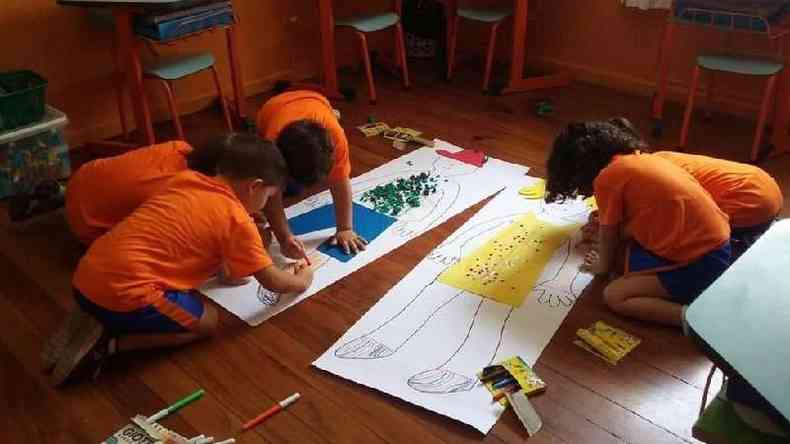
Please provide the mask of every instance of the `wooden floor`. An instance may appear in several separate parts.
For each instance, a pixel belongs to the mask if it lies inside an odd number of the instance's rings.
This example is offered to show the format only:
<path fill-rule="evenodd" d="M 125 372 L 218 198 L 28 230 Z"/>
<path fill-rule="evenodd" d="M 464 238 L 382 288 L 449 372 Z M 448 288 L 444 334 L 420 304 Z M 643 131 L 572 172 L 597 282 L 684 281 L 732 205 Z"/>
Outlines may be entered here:
<path fill-rule="evenodd" d="M 512 412 L 507 412 L 487 437 L 466 426 L 315 369 L 309 365 L 422 258 L 477 210 L 479 205 L 254 329 L 221 310 L 221 334 L 212 340 L 171 351 L 121 356 L 113 360 L 96 382 L 83 381 L 59 390 L 49 389 L 38 366 L 41 343 L 71 308 L 70 277 L 81 251 L 59 218 L 19 233 L 5 225 L 0 232 L 0 404 L 1 442 L 52 443 L 98 443 L 139 413 L 150 414 L 200 386 L 208 391 L 204 398 L 163 423 L 187 436 L 237 437 L 239 443 L 520 443 L 527 437 Z M 593 284 L 579 301 L 540 358 L 536 370 L 548 384 L 548 391 L 533 401 L 544 422 L 544 429 L 528 442 L 605 443 L 694 443 L 691 432 L 709 363 L 679 331 L 620 319 L 605 309 L 600 297 L 600 285 Z M 474 67 L 460 68 L 459 78 L 452 84 L 434 81 L 431 75 L 417 71 L 414 89 L 405 92 L 395 80 L 379 75 L 379 105 L 369 106 L 360 79 L 356 103 L 337 103 L 352 144 L 353 174 L 360 174 L 400 155 L 381 139 L 365 139 L 354 129 L 372 115 L 391 124 L 416 128 L 464 147 L 481 149 L 498 158 L 531 166 L 533 175 L 543 176 L 545 156 L 554 134 L 569 120 L 626 115 L 648 131 L 648 99 L 581 85 L 548 92 L 500 97 L 479 95 Z M 610 367 L 571 344 L 576 330 L 600 319 L 639 335 L 644 342 L 618 367 Z M 712 124 L 694 123 L 690 146 L 696 151 L 744 160 L 750 145 L 752 122 L 716 114 Z M 296 391 L 302 392 L 303 400 L 251 432 L 240 434 L 240 423 Z M 220 116 L 211 109 L 183 119 L 191 141 L 197 144 L 222 127 Z M 785 191 L 790 183 L 790 156 L 767 162 L 766 168 L 779 177 Z M 667 137 L 656 146 L 669 148 L 677 137 L 681 109 L 670 106 Z M 545 119 L 534 115 L 534 100 L 547 97 L 553 99 L 557 112 Z M 266 98 L 258 97 L 249 102 L 251 112 Z M 168 125 L 159 134 L 169 134 Z"/>

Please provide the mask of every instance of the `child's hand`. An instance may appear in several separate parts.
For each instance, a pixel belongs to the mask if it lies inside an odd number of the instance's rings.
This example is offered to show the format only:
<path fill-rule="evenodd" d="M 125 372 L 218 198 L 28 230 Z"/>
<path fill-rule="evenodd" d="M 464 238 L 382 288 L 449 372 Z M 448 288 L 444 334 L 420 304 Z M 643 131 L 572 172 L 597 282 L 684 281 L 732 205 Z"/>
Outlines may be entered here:
<path fill-rule="evenodd" d="M 588 272 L 596 275 L 600 275 L 607 274 L 609 270 L 604 270 L 603 264 L 601 263 L 599 255 L 597 251 L 591 249 L 585 256 L 584 262 L 581 267 L 580 266 L 581 271 Z"/>
<path fill-rule="evenodd" d="M 309 266 L 305 260 L 301 260 L 291 264 L 291 269 L 294 275 L 302 279 L 305 284 L 305 287 L 309 287 L 311 285 L 313 278 L 313 270 L 311 266 Z"/>
<path fill-rule="evenodd" d="M 305 247 L 301 240 L 294 236 L 290 236 L 282 242 L 281 247 L 281 251 L 283 255 L 289 258 L 303 260 L 306 256 Z"/>
<path fill-rule="evenodd" d="M 330 242 L 330 245 L 338 245 L 347 254 L 352 254 L 356 255 L 357 253 L 366 249 L 367 241 L 352 230 L 339 230 Z"/>

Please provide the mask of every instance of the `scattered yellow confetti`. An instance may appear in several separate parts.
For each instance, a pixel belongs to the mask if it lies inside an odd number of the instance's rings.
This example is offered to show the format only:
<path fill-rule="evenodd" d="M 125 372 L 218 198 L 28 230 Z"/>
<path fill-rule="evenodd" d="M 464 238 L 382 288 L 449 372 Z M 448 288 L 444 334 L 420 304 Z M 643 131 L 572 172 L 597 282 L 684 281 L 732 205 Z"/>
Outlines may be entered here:
<path fill-rule="evenodd" d="M 521 306 L 554 253 L 570 236 L 579 225 L 557 226 L 538 219 L 534 213 L 528 213 L 504 229 L 483 245 L 440 275 L 439 282 L 486 297 L 511 306 Z"/>
<path fill-rule="evenodd" d="M 538 179 L 535 183 L 529 186 L 524 187 L 519 190 L 519 194 L 524 197 L 528 199 L 544 199 L 546 192 L 546 181 L 542 179 Z"/>

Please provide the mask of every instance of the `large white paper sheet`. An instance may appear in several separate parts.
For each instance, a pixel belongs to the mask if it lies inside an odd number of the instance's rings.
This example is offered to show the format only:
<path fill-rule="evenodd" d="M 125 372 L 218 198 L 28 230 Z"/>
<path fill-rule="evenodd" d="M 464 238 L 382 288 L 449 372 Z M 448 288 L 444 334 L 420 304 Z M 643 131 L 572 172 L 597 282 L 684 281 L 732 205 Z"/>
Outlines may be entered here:
<path fill-rule="evenodd" d="M 425 147 L 414 151 L 352 180 L 355 203 L 366 205 L 359 197 L 366 191 L 399 178 L 429 172 L 440 177 L 436 193 L 425 198 L 421 206 L 407 211 L 397 217 L 398 221 L 383 233 L 362 252 L 351 260 L 344 263 L 316 251 L 319 245 L 334 233 L 334 228 L 314 232 L 300 237 L 317 263 L 313 285 L 303 294 L 276 294 L 263 289 L 253 280 L 244 286 L 234 287 L 223 287 L 216 281 L 210 281 L 200 290 L 214 301 L 252 326 L 256 325 L 311 296 L 340 279 L 352 273 L 504 188 L 508 185 L 524 178 L 528 168 L 495 159 L 491 159 L 481 168 L 439 155 L 433 149 Z M 289 218 L 332 203 L 331 194 L 327 191 L 311 197 L 287 209 L 286 213 Z M 279 252 L 279 247 L 274 244 L 271 253 L 276 263 L 282 264 L 287 261 Z M 443 141 L 436 141 L 436 148 L 455 152 L 461 149 Z"/>
<path fill-rule="evenodd" d="M 436 249 L 393 288 L 325 353 L 313 365 L 358 383 L 381 391 L 470 425 L 484 433 L 488 432 L 502 413 L 502 406 L 493 403 L 486 389 L 477 383 L 476 373 L 487 365 L 518 355 L 530 365 L 534 364 L 592 277 L 578 270 L 583 261 L 583 252 L 576 248 L 582 237 L 578 229 L 567 243 L 556 250 L 541 276 L 521 307 L 515 308 L 437 282 L 438 276 L 462 257 L 470 253 L 521 216 L 533 211 L 541 220 L 557 225 L 583 224 L 589 215 L 589 208 L 580 200 L 558 204 L 547 204 L 542 200 L 528 200 L 518 195 L 518 189 L 536 179 L 522 178 L 500 194 Z"/>

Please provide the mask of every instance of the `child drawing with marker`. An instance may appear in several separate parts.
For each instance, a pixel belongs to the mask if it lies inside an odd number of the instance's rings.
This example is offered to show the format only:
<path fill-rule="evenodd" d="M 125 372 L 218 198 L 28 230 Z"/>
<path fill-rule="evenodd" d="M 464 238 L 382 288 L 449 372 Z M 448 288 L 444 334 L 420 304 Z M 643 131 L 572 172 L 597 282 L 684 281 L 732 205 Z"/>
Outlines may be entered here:
<path fill-rule="evenodd" d="M 727 215 L 721 211 L 709 194 L 689 172 L 663 157 L 640 151 L 646 146 L 641 139 L 611 122 L 571 123 L 556 139 L 548 161 L 547 200 L 552 201 L 594 195 L 598 206 L 598 249 L 589 252 L 584 266 L 595 274 L 607 276 L 614 271 L 617 252 L 625 245 L 625 274 L 609 283 L 604 290 L 604 301 L 614 311 L 622 315 L 665 324 L 681 326 L 683 306 L 689 304 L 730 265 L 730 230 Z"/>
<path fill-rule="evenodd" d="M 62 383 L 80 366 L 98 368 L 106 357 L 124 351 L 179 346 L 214 334 L 217 329 L 217 310 L 204 304 L 202 296 L 195 289 L 222 267 L 230 278 L 236 280 L 252 276 L 265 288 L 282 293 L 302 292 L 311 285 L 313 274 L 309 266 L 300 261 L 284 269 L 275 265 L 264 247 L 261 234 L 251 215 L 261 210 L 271 196 L 280 192 L 288 174 L 281 153 L 270 144 L 252 135 L 230 134 L 213 139 L 204 149 L 192 151 L 199 159 L 187 159 L 216 174 L 211 175 L 192 170 L 182 172 L 169 181 L 167 188 L 148 200 L 105 235 L 94 242 L 79 264 L 73 278 L 74 296 L 80 308 L 68 326 L 57 332 L 45 346 L 44 363 L 55 385 Z"/>

